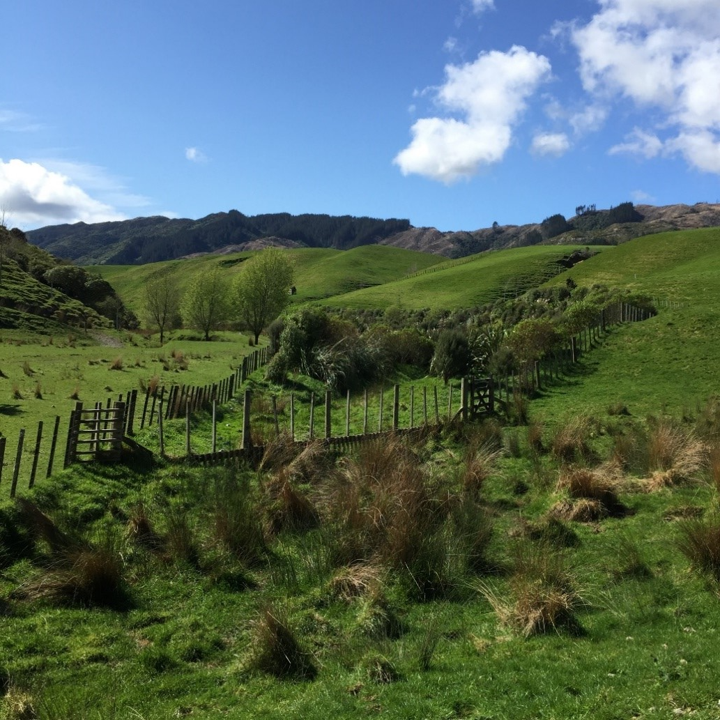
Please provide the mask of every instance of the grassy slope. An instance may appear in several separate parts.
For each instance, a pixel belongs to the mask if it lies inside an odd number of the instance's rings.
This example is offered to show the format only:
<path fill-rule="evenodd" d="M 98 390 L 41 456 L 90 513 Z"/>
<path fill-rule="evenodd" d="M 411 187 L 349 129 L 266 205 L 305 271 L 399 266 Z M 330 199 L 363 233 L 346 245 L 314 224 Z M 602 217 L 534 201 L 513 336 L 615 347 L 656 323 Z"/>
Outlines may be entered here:
<path fill-rule="evenodd" d="M 363 246 L 348 251 L 314 248 L 286 251 L 295 264 L 295 282 L 298 292 L 294 300 L 301 301 L 332 296 L 360 286 L 375 285 L 398 279 L 409 273 L 424 269 L 443 261 L 440 256 L 384 246 Z M 137 313 L 142 314 L 144 284 L 157 273 L 166 271 L 175 274 L 182 288 L 196 275 L 217 264 L 225 268 L 232 277 L 242 269 L 242 260 L 249 257 L 254 253 L 240 253 L 226 256 L 209 256 L 183 261 L 171 261 L 138 266 L 98 266 L 93 268 L 113 285 L 127 304 Z"/>
<path fill-rule="evenodd" d="M 360 290 L 326 300 L 324 304 L 340 307 L 361 308 L 384 308 L 394 305 L 410 309 L 451 309 L 474 306 L 502 297 L 504 293 L 516 294 L 518 289 L 528 289 L 541 283 L 554 272 L 553 264 L 560 258 L 570 253 L 575 246 L 537 246 L 482 254 L 452 263 L 444 263 L 441 269 L 376 287 Z"/>
<path fill-rule="evenodd" d="M 608 250 L 552 280 L 550 284 L 562 284 L 569 275 L 581 286 L 598 282 L 644 292 L 659 300 L 659 314 L 653 319 L 627 327 L 615 333 L 586 359 L 579 373 L 565 385 L 534 404 L 537 410 L 547 417 L 570 412 L 604 412 L 611 402 L 624 402 L 633 414 L 644 415 L 664 408 L 676 412 L 686 408 L 693 409 L 708 396 L 720 390 L 720 369 L 716 361 L 720 339 L 720 229 L 700 229 L 642 237 Z"/>

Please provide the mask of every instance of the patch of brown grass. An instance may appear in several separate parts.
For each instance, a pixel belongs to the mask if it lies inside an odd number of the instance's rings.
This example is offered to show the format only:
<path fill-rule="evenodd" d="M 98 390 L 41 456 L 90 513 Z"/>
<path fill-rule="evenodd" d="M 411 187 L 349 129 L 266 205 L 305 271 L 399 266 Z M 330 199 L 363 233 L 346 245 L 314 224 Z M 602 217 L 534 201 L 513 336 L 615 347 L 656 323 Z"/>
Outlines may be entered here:
<path fill-rule="evenodd" d="M 10 686 L 1 703 L 0 710 L 4 711 L 2 717 L 8 720 L 35 720 L 40 717 L 35 707 L 35 700 L 30 694 L 14 686 Z"/>
<path fill-rule="evenodd" d="M 279 678 L 312 679 L 316 676 L 317 670 L 310 654 L 302 648 L 285 618 L 275 608 L 265 608 L 253 623 L 252 632 L 253 637 L 251 643 L 252 651 L 248 664 L 251 669 L 269 674 Z"/>
<path fill-rule="evenodd" d="M 13 383 L 12 390 L 12 398 L 16 400 L 21 400 L 24 399 L 19 386 L 17 383 Z"/>
<path fill-rule="evenodd" d="M 680 550 L 688 559 L 692 567 L 699 572 L 710 576 L 716 581 L 720 582 L 720 520 L 716 517 L 705 521 L 683 521 L 680 525 L 680 531 L 677 543 Z"/>
<path fill-rule="evenodd" d="M 308 498 L 296 489 L 288 479 L 286 471 L 281 471 L 273 480 L 266 485 L 266 493 L 271 502 L 267 512 L 269 533 L 275 535 L 284 530 L 299 531 L 311 529 L 317 527 L 319 523 L 319 516 L 317 510 Z"/>
<path fill-rule="evenodd" d="M 124 368 L 124 362 L 122 357 L 118 356 L 119 357 L 114 358 L 109 366 L 109 370 L 122 371 Z"/>
<path fill-rule="evenodd" d="M 557 430 L 551 441 L 551 451 L 553 456 L 562 462 L 567 463 L 583 459 L 588 460 L 591 456 L 591 450 L 588 443 L 591 432 L 591 421 L 587 416 L 579 415 L 569 420 Z"/>
<path fill-rule="evenodd" d="M 330 593 L 334 597 L 347 602 L 371 593 L 375 587 L 382 585 L 383 571 L 378 567 L 366 564 L 361 564 L 342 568 L 330 580 L 329 587 Z"/>
<path fill-rule="evenodd" d="M 41 387 L 41 383 L 38 381 L 35 386 L 34 391 L 34 397 L 37 399 L 43 399 L 42 389 Z"/>
<path fill-rule="evenodd" d="M 584 468 L 577 468 L 567 469 L 562 472 L 556 489 L 566 491 L 570 498 L 575 501 L 575 510 L 570 512 L 571 515 L 578 513 L 578 517 L 572 517 L 568 519 L 579 520 L 579 516 L 596 515 L 603 517 L 623 517 L 626 513 L 627 509 L 619 500 L 617 493 L 621 480 L 621 476 L 617 467 L 613 465 L 607 465 L 595 470 Z M 593 521 L 600 517 L 592 517 Z"/>
<path fill-rule="evenodd" d="M 498 459 L 502 456 L 502 451 L 489 445 L 483 445 L 474 448 L 470 446 L 461 468 L 461 475 L 460 479 L 463 490 L 474 497 L 478 497 L 485 482 L 491 475 Z"/>
<path fill-rule="evenodd" d="M 708 446 L 691 431 L 685 429 L 669 420 L 663 419 L 656 422 L 649 433 L 647 455 L 650 475 L 645 484 L 649 491 L 683 484 L 694 480 L 706 466 L 708 461 Z"/>
<path fill-rule="evenodd" d="M 35 375 L 35 371 L 30 366 L 28 361 L 25 361 L 22 366 L 23 373 L 27 376 L 29 377 L 33 377 Z"/>
<path fill-rule="evenodd" d="M 127 523 L 127 535 L 130 540 L 140 546 L 154 552 L 161 551 L 165 544 L 163 540 L 154 530 L 143 504 L 139 502 L 132 510 Z"/>
<path fill-rule="evenodd" d="M 485 585 L 479 587 L 492 606 L 501 622 L 525 637 L 561 629 L 577 632 L 580 628 L 575 615 L 581 600 L 575 589 L 572 574 L 567 570 L 564 555 L 546 546 L 534 546 L 522 544 L 515 560 L 514 573 L 510 581 L 511 599 L 502 598 L 491 588 Z"/>

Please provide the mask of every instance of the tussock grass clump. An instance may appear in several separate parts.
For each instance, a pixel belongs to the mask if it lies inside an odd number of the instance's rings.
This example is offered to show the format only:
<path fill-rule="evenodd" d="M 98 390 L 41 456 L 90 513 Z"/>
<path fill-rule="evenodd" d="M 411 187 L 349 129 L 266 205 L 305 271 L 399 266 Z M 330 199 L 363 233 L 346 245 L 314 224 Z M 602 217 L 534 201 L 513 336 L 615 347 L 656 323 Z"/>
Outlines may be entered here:
<path fill-rule="evenodd" d="M 586 416 L 580 415 L 571 419 L 558 429 L 551 441 L 551 453 L 556 459 L 567 463 L 582 460 L 588 460 L 593 456 L 588 442 L 591 434 L 591 420 Z"/>
<path fill-rule="evenodd" d="M 543 427 L 537 422 L 531 422 L 527 428 L 527 442 L 531 453 L 537 455 L 543 454 L 546 451 L 543 443 Z"/>
<path fill-rule="evenodd" d="M 35 386 L 34 391 L 34 397 L 37 399 L 43 399 L 43 397 L 41 383 L 38 381 Z"/>
<path fill-rule="evenodd" d="M 614 576 L 618 579 L 625 579 L 630 578 L 640 580 L 650 578 L 653 574 L 644 557 L 640 545 L 634 537 L 628 534 L 622 534 L 618 540 L 616 548 L 618 558 L 620 562 L 620 566 L 615 568 L 613 572 Z"/>
<path fill-rule="evenodd" d="M 275 608 L 265 608 L 253 624 L 252 652 L 247 664 L 250 669 L 266 673 L 279 678 L 304 679 L 312 679 L 317 675 L 317 670 L 309 653 L 302 648 L 285 618 Z"/>
<path fill-rule="evenodd" d="M 14 686 L 10 686 L 5 695 L 0 701 L 0 710 L 2 713 L 1 717 L 5 720 L 35 720 L 40 717 L 38 712 L 35 706 L 36 702 L 30 694 Z"/>
<path fill-rule="evenodd" d="M 363 658 L 361 665 L 363 672 L 370 682 L 377 684 L 388 684 L 396 682 L 401 679 L 401 675 L 393 663 L 386 657 L 377 653 L 372 653 Z"/>
<path fill-rule="evenodd" d="M 5 379 L 9 378 L 8 377 L 2 370 L 1 368 L 0 371 L 0 378 Z"/>
<path fill-rule="evenodd" d="M 718 516 L 704 521 L 694 520 L 683 521 L 680 525 L 680 530 L 677 542 L 679 548 L 689 561 L 692 567 L 696 570 L 711 577 L 716 581 L 720 582 L 720 520 Z"/>
<path fill-rule="evenodd" d="M 576 503 L 577 507 L 583 507 L 585 513 L 595 514 L 601 517 L 623 517 L 628 509 L 620 502 L 617 494 L 620 478 L 617 467 L 612 465 L 607 465 L 595 470 L 591 470 L 584 468 L 574 468 L 563 472 L 559 479 L 557 489 L 566 491 L 571 499 L 580 502 Z M 591 507 L 595 508 L 594 512 L 589 512 Z"/>
<path fill-rule="evenodd" d="M 695 479 L 708 463 L 708 446 L 692 432 L 667 419 L 653 422 L 648 438 L 647 452 L 649 477 L 646 484 L 647 489 L 651 490 L 683 484 Z"/>
<path fill-rule="evenodd" d="M 68 399 L 79 401 L 80 399 L 80 390 L 79 386 L 76 386 L 71 394 L 70 394 Z"/>
<path fill-rule="evenodd" d="M 501 622 L 525 637 L 543 633 L 548 631 L 565 629 L 576 633 L 581 630 L 575 614 L 580 604 L 580 598 L 575 589 L 572 574 L 567 570 L 564 555 L 546 546 L 535 546 L 522 543 L 516 554 L 514 573 L 510 582 L 512 599 L 501 598 L 488 586 L 481 586 L 481 590 L 492 606 Z"/>
<path fill-rule="evenodd" d="M 319 525 L 319 515 L 311 501 L 294 487 L 287 477 L 287 472 L 282 472 L 266 485 L 266 493 L 271 502 L 267 510 L 269 534 L 276 535 L 285 530 L 300 531 L 312 529 Z"/>
<path fill-rule="evenodd" d="M 520 532 L 532 540 L 559 548 L 575 547 L 580 544 L 580 540 L 576 532 L 559 518 L 552 514 L 548 514 L 536 522 L 524 524 Z"/>
<path fill-rule="evenodd" d="M 20 520 L 34 538 L 45 542 L 53 555 L 59 555 L 78 544 L 78 541 L 59 528 L 55 522 L 34 503 L 24 498 L 18 498 L 16 502 Z"/>
<path fill-rule="evenodd" d="M 493 524 L 487 512 L 478 502 L 467 496 L 454 505 L 451 513 L 451 517 L 458 544 L 454 554 L 457 559 L 460 555 L 467 564 L 468 569 L 476 573 L 491 572 L 497 568 L 489 556 L 489 550 L 493 535 Z M 462 567 L 457 569 L 462 572 Z"/>
<path fill-rule="evenodd" d="M 163 538 L 155 532 L 143 504 L 139 503 L 132 509 L 127 524 L 127 534 L 129 539 L 141 547 L 154 552 L 163 550 L 165 545 Z"/>
<path fill-rule="evenodd" d="M 118 356 L 113 360 L 109 366 L 109 370 L 120 371 L 124 369 L 124 362 L 122 357 Z"/>
<path fill-rule="evenodd" d="M 116 607 L 123 604 L 127 601 L 123 577 L 124 566 L 117 544 L 109 535 L 97 544 L 84 544 L 71 546 L 55 557 L 53 563 L 36 579 L 28 583 L 20 589 L 18 594 L 23 598 L 33 600 L 42 599 L 61 604 L 71 605 Z"/>
<path fill-rule="evenodd" d="M 383 570 L 372 565 L 362 564 L 343 568 L 338 571 L 329 582 L 329 589 L 332 596 L 345 602 L 349 602 L 359 597 L 365 596 L 374 591 L 374 588 L 382 585 Z"/>
<path fill-rule="evenodd" d="M 21 393 L 20 387 L 17 383 L 13 383 L 12 390 L 12 396 L 11 394 L 12 399 L 17 400 L 22 400 L 23 398 L 22 391 Z"/>
<path fill-rule="evenodd" d="M 264 452 L 259 467 L 260 470 L 269 471 L 277 471 L 286 467 L 292 463 L 299 455 L 297 448 L 294 444 L 289 433 L 281 433 L 265 445 Z"/>
<path fill-rule="evenodd" d="M 168 560 L 186 564 L 194 567 L 198 567 L 200 554 L 187 510 L 173 507 L 167 512 L 166 529 L 163 539 L 165 555 Z"/>
<path fill-rule="evenodd" d="M 483 444 L 477 447 L 470 446 L 462 463 L 460 480 L 464 491 L 474 497 L 478 497 L 485 482 L 490 476 L 497 461 L 502 454 L 501 450 L 490 445 Z"/>
<path fill-rule="evenodd" d="M 28 377 L 32 377 L 35 375 L 35 371 L 30 366 L 28 361 L 25 361 L 22 366 L 23 373 Z"/>
<path fill-rule="evenodd" d="M 386 597 L 381 585 L 378 583 L 373 585 L 364 600 L 361 607 L 357 622 L 357 626 L 365 636 L 378 640 L 399 638 L 404 633 L 404 626 L 391 604 Z"/>
<path fill-rule="evenodd" d="M 239 560 L 249 566 L 261 564 L 267 555 L 267 548 L 262 525 L 262 516 L 257 510 L 256 500 L 245 477 L 236 475 L 231 471 L 220 471 L 215 475 L 212 505 L 212 532 L 215 539 Z"/>

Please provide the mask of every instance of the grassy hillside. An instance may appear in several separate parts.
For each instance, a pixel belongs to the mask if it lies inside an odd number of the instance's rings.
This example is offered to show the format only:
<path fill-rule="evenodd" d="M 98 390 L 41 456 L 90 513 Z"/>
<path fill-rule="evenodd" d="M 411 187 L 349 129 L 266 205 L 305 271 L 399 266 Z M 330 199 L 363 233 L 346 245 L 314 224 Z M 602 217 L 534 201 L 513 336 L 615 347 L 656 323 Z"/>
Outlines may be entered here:
<path fill-rule="evenodd" d="M 368 245 L 344 251 L 330 249 L 312 248 L 286 251 L 295 264 L 296 301 L 324 298 L 347 292 L 358 287 L 365 287 L 389 282 L 442 262 L 443 258 L 439 256 L 386 246 Z M 234 276 L 241 270 L 243 261 L 254 253 L 248 252 L 221 256 L 213 255 L 187 260 L 180 260 L 136 266 L 96 266 L 91 268 L 113 285 L 126 303 L 137 313 L 141 314 L 143 307 L 143 290 L 146 283 L 158 273 L 167 272 L 174 274 L 181 288 L 186 286 L 193 277 L 217 265 L 226 269 L 229 275 Z"/>
<path fill-rule="evenodd" d="M 626 328 L 612 336 L 603 346 L 592 353 L 583 364 L 581 373 L 559 391 L 535 403 L 537 412 L 549 416 L 568 411 L 604 412 L 611 402 L 625 403 L 633 414 L 657 412 L 664 408 L 675 411 L 692 410 L 709 395 L 720 393 L 720 366 L 717 361 L 720 331 L 720 229 L 699 229 L 646 236 L 609 249 L 551 280 L 549 284 L 563 284 L 568 276 L 580 285 L 600 283 L 644 292 L 657 299 L 659 312 L 656 318 Z"/>
<path fill-rule="evenodd" d="M 327 300 L 325 304 L 337 307 L 362 308 L 384 308 L 394 305 L 410 309 L 430 308 L 435 309 L 453 309 L 478 305 L 506 296 L 510 297 L 540 284 L 549 277 L 557 273 L 557 261 L 571 252 L 576 246 L 535 246 L 480 254 L 471 258 L 443 264 L 439 269 L 376 287 L 356 291 Z"/>

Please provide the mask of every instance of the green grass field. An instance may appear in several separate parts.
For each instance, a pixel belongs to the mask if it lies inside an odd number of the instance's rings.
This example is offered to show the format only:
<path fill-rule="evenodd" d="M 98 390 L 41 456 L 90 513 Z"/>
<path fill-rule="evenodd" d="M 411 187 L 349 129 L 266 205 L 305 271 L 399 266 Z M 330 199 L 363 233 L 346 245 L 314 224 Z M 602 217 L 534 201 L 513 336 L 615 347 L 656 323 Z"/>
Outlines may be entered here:
<path fill-rule="evenodd" d="M 347 251 L 313 248 L 286 251 L 295 266 L 295 285 L 298 291 L 292 302 L 300 302 L 342 294 L 352 289 L 385 283 L 425 269 L 442 262 L 444 258 L 434 255 L 380 245 L 367 245 Z M 212 267 L 219 265 L 233 278 L 241 269 L 243 260 L 254 254 L 248 252 L 222 256 L 213 255 L 187 260 L 181 260 L 135 266 L 96 266 L 91 268 L 113 285 L 129 307 L 142 317 L 143 313 L 143 290 L 145 285 L 157 272 L 168 272 L 175 276 L 181 288 L 186 287 L 197 274 L 206 272 Z"/>
<path fill-rule="evenodd" d="M 657 299 L 659 315 L 645 322 L 634 324 L 612 335 L 604 345 L 587 357 L 577 375 L 533 405 L 537 412 L 549 417 L 575 412 L 604 413 L 611 403 L 624 402 L 631 412 L 642 417 L 647 413 L 692 411 L 709 396 L 720 392 L 720 367 L 716 359 L 720 343 L 720 236 L 719 229 L 702 229 L 646 236 L 609 249 L 551 280 L 550 285 L 562 284 L 570 276 L 580 285 L 599 283 L 636 290 Z"/>
<path fill-rule="evenodd" d="M 391 470 L 369 472 L 360 486 L 352 456 L 292 467 L 288 459 L 275 471 L 222 471 L 171 464 L 79 465 L 24 491 L 74 543 L 64 544 L 32 513 L 23 521 L 0 487 L 0 719 L 197 718 L 539 718 L 720 717 L 716 639 L 720 610 L 720 542 L 704 573 L 681 546 L 703 521 L 720 538 L 720 423 L 716 406 L 704 403 L 720 386 L 717 352 L 720 340 L 720 229 L 649 235 L 609 249 L 548 281 L 552 265 L 568 248 L 524 248 L 446 264 L 437 270 L 395 249 L 297 252 L 297 298 L 346 307 L 463 308 L 545 282 L 628 288 L 657 298 L 658 316 L 614 329 L 566 375 L 530 402 L 530 427 L 485 426 L 428 435 L 408 456 L 397 446 L 391 456 L 411 469 L 393 486 Z M 136 335 L 116 348 L 59 336 L 37 342 L 17 331 L 3 336 L 0 352 L 2 432 L 54 412 L 76 388 L 93 400 L 132 389 L 151 378 L 202 384 L 226 375 L 251 348 L 236 336 L 209 343 L 173 338 L 160 350 Z M 68 568 L 67 547 L 106 548 L 121 576 L 115 603 L 84 602 L 59 584 Z M 280 618 L 315 670 L 302 677 L 277 677 L 257 663 L 268 609 Z M 132 308 L 156 266 L 102 269 Z M 258 376 L 252 379 L 263 435 L 274 434 L 268 392 L 278 395 L 281 430 L 288 425 L 287 395 Z M 525 638 L 512 617 L 533 618 L 533 588 L 539 588 L 557 625 Z M 239 433 L 238 403 L 234 401 L 220 412 L 219 446 L 235 447 Z M 296 433 L 307 433 L 307 394 L 324 390 L 319 383 L 294 377 L 299 403 Z M 377 532 L 383 539 L 360 563 L 345 564 L 349 550 Z M 591 497 L 572 495 L 567 480 L 574 472 L 599 484 Z M 194 451 L 208 449 L 209 415 L 193 418 Z M 182 455 L 183 422 L 168 423 L 168 453 Z M 403 377 L 402 426 L 409 418 L 408 386 L 429 387 L 427 377 Z M 230 257 L 166 264 L 176 272 L 234 260 Z M 255 558 L 247 553 L 254 539 L 244 532 L 258 522 L 265 545 Z M 361 577 L 367 566 L 378 577 L 338 592 L 348 574 Z M 462 565 L 469 548 L 486 541 L 481 562 Z M 336 397 L 332 424 L 344 430 L 344 401 Z M 281 525 L 290 506 L 308 525 Z M 371 389 L 370 424 L 377 423 L 378 388 Z M 173 366 L 172 349 L 190 359 L 186 371 Z M 417 528 L 412 522 L 432 507 L 433 523 Z M 138 440 L 154 448 L 156 430 L 140 432 Z M 395 542 L 407 553 L 391 558 L 385 549 Z M 673 415 L 675 421 L 646 421 L 646 415 Z M 316 409 L 316 435 L 322 434 L 322 405 Z M 351 416 L 356 430 L 363 419 L 357 403 Z M 560 433 L 582 418 L 564 445 Z M 123 370 L 108 369 L 115 357 L 123 357 Z M 285 637 L 281 654 L 297 652 Z M 447 394 L 440 396 L 440 413 L 446 415 Z M 11 399 L 16 384 L 24 400 Z M 227 496 L 227 482 L 241 491 Z M 38 382 L 44 399 L 32 397 Z"/>
<path fill-rule="evenodd" d="M 480 254 L 469 260 L 465 258 L 458 261 L 443 264 L 442 268 L 435 271 L 431 268 L 427 273 L 340 295 L 325 300 L 324 304 L 334 307 L 385 309 L 391 305 L 407 309 L 455 309 L 472 307 L 504 297 L 512 297 L 540 284 L 557 272 L 557 261 L 575 250 L 576 246 L 535 246 Z"/>

